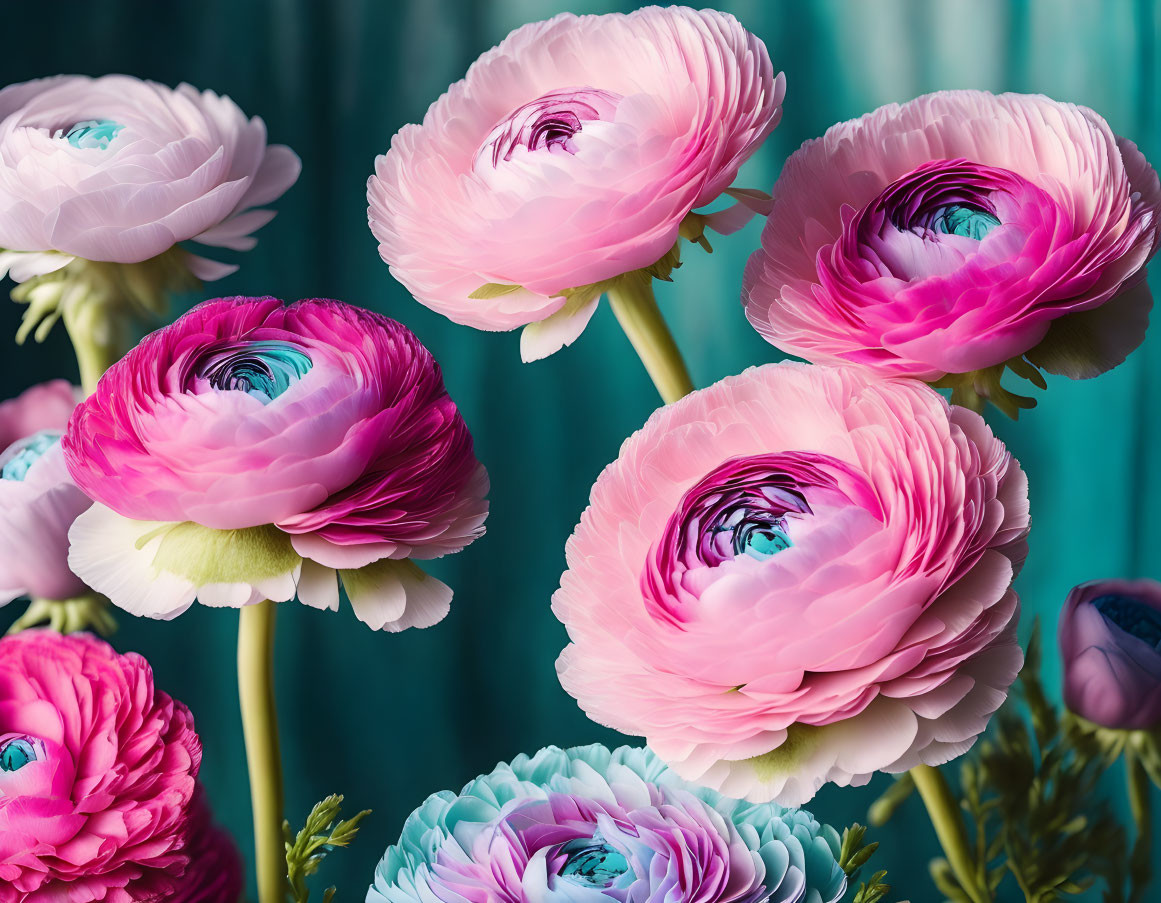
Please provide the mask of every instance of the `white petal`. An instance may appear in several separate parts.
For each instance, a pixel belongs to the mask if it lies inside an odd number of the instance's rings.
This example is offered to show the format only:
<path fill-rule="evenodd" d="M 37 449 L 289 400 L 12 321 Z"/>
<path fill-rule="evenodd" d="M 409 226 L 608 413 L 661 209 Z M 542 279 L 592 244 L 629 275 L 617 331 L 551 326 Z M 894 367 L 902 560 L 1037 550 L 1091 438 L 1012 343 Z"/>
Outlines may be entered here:
<path fill-rule="evenodd" d="M 299 602 L 318 609 L 338 611 L 340 599 L 338 575 L 335 570 L 317 563 L 309 559 L 304 559 L 302 566 L 297 589 Z"/>
<path fill-rule="evenodd" d="M 204 282 L 215 281 L 236 271 L 238 266 L 219 262 L 193 254 L 187 254 L 186 263 L 190 271 L 195 277 Z"/>
<path fill-rule="evenodd" d="M 376 630 L 381 629 L 396 632 L 412 627 L 423 628 L 439 622 L 449 612 L 452 593 L 449 587 L 424 572 L 410 560 L 382 560 L 359 569 L 339 571 L 342 581 L 357 617 Z"/>
<path fill-rule="evenodd" d="M 138 549 L 137 542 L 166 524 L 159 522 L 135 521 L 121 516 L 101 504 L 95 504 L 77 519 L 69 532 L 70 545 L 69 567 L 89 586 L 108 597 L 117 606 L 135 615 L 170 620 L 190 607 L 198 594 L 192 581 L 167 572 L 158 572 L 152 564 L 160 536 Z"/>
<path fill-rule="evenodd" d="M 6 274 L 18 283 L 62 269 L 74 260 L 74 256 L 56 252 L 31 252 L 5 251 L 0 253 L 0 277 Z"/>
<path fill-rule="evenodd" d="M 217 583 L 204 585 L 197 589 L 197 601 L 205 605 L 213 607 L 229 607 L 238 608 L 261 601 L 265 598 L 255 587 L 245 583 Z"/>
<path fill-rule="evenodd" d="M 253 585 L 256 591 L 262 598 L 254 601 L 269 600 L 275 602 L 283 602 L 291 600 L 295 597 L 300 574 L 301 565 L 292 571 L 281 574 L 265 580 L 255 581 Z"/>
<path fill-rule="evenodd" d="M 69 534 L 70 544 L 69 563 L 74 572 L 92 588 L 108 596 L 113 603 L 133 614 L 169 620 L 183 612 L 196 600 L 213 607 L 240 607 L 268 599 L 278 602 L 293 599 L 302 561 L 288 549 L 287 571 L 261 580 L 210 580 L 205 583 L 158 566 L 159 551 L 168 534 L 180 525 L 167 522 L 137 521 L 123 517 L 102 505 L 94 504 L 83 519 L 78 518 Z M 181 541 L 192 543 L 193 556 L 196 560 L 197 543 L 206 541 L 219 533 L 206 528 L 195 528 Z M 167 554 L 175 566 L 186 560 L 169 550 Z M 182 529 L 188 534 L 193 525 L 186 524 Z"/>
<path fill-rule="evenodd" d="M 575 341 L 584 330 L 596 309 L 600 296 L 599 294 L 589 300 L 575 299 L 544 320 L 527 324 L 522 331 L 520 343 L 521 357 L 525 363 L 545 358 Z M 573 304 L 578 300 L 582 303 Z"/>

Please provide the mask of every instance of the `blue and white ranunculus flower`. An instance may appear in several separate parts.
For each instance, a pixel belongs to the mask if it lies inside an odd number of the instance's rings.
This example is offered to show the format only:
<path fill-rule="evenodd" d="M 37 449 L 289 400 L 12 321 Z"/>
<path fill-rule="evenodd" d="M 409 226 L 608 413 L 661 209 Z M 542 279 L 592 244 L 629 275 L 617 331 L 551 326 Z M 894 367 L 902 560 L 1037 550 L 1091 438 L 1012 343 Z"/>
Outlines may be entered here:
<path fill-rule="evenodd" d="M 734 800 L 682 781 L 647 749 L 593 745 L 565 750 L 549 746 L 530 758 L 524 755 L 469 783 L 458 795 L 445 791 L 433 795 L 406 820 L 400 842 L 386 850 L 366 899 L 368 903 L 601 903 L 607 898 L 624 903 L 833 903 L 843 897 L 847 880 L 838 864 L 839 836 L 804 811 Z"/>

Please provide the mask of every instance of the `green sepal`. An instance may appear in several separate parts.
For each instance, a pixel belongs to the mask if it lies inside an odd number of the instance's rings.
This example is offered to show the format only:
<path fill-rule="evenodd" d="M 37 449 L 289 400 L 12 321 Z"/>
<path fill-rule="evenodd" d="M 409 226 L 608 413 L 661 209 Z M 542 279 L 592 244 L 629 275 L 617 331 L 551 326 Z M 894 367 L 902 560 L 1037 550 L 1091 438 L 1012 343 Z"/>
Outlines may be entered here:
<path fill-rule="evenodd" d="M 254 583 L 292 572 L 301 564 L 301 557 L 294 551 L 290 536 L 272 525 L 230 530 L 217 530 L 188 521 L 163 525 L 137 539 L 137 547 L 141 549 L 160 536 L 161 540 L 152 562 L 158 572 L 167 572 L 186 578 L 197 586 L 222 583 Z"/>

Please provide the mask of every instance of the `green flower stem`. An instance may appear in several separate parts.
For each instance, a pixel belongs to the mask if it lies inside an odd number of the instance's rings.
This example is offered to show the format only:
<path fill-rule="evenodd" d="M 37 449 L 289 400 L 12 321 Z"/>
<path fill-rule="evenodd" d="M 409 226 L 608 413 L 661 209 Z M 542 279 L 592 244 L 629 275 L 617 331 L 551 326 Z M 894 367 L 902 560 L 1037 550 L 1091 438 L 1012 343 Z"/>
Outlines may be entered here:
<path fill-rule="evenodd" d="M 125 353 L 130 344 L 122 320 L 125 314 L 115 310 L 108 310 L 109 305 L 99 303 L 79 304 L 66 305 L 63 310 L 63 320 L 74 348 L 79 367 L 82 387 L 86 395 L 92 394 L 102 374 Z"/>
<path fill-rule="evenodd" d="M 1150 779 L 1138 753 L 1129 744 L 1124 753 L 1127 781 L 1127 791 L 1130 809 L 1136 828 L 1136 836 L 1132 852 L 1131 870 L 1132 886 L 1131 902 L 1142 900 L 1152 874 L 1152 818 L 1150 792 Z"/>
<path fill-rule="evenodd" d="M 653 276 L 643 271 L 635 271 L 618 278 L 607 288 L 606 293 L 614 313 L 645 367 L 665 403 L 670 403 L 693 391 L 694 387 L 681 354 L 659 310 L 652 287 Z"/>
<path fill-rule="evenodd" d="M 981 884 L 977 875 L 966 829 L 959 813 L 959 806 L 941 772 L 930 766 L 922 765 L 911 769 L 910 774 L 928 811 L 934 829 L 949 863 L 960 884 L 973 903 L 990 903 L 992 896 Z"/>
<path fill-rule="evenodd" d="M 276 607 L 274 603 L 265 601 L 241 608 L 239 626 L 238 653 L 239 695 L 251 790 L 259 903 L 284 903 L 287 891 L 286 866 L 283 831 L 283 790 L 274 687 L 273 664 Z"/>

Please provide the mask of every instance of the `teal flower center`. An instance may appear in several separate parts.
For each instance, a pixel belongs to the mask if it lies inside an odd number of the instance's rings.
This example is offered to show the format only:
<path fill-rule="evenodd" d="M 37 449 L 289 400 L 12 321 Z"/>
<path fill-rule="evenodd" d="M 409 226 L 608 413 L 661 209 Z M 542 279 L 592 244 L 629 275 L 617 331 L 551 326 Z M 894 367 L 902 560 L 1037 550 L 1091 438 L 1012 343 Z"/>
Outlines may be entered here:
<path fill-rule="evenodd" d="M 745 554 L 759 560 L 764 560 L 783 550 L 790 548 L 793 544 L 790 538 L 785 531 L 786 524 L 784 518 L 770 524 L 754 523 L 746 523 L 734 534 L 734 548 L 737 555 Z"/>
<path fill-rule="evenodd" d="M 241 391 L 268 403 L 281 395 L 312 369 L 313 363 L 306 353 L 291 343 L 279 341 L 254 341 L 234 345 L 212 356 L 200 375 L 215 389 L 225 391 Z"/>
<path fill-rule="evenodd" d="M 630 869 L 628 863 L 622 854 L 594 836 L 590 839 L 579 839 L 562 844 L 561 852 L 568 857 L 560 870 L 560 877 L 573 883 L 591 887 L 607 888 Z"/>
<path fill-rule="evenodd" d="M 81 149 L 106 149 L 110 143 L 125 126 L 112 120 L 102 119 L 81 121 L 72 126 L 65 135 L 66 140 L 74 147 Z"/>
<path fill-rule="evenodd" d="M 985 210 L 965 204 L 951 204 L 936 209 L 932 214 L 931 230 L 937 233 L 955 235 L 977 240 L 981 240 L 993 229 L 1001 224 L 999 219 Z"/>
<path fill-rule="evenodd" d="M 62 432 L 58 430 L 42 430 L 13 444 L 0 455 L 0 479 L 15 481 L 24 481 L 30 469 L 40 457 L 61 440 Z"/>
<path fill-rule="evenodd" d="M 35 747 L 29 738 L 19 737 L 0 743 L 0 772 L 15 772 L 37 759 Z"/>
<path fill-rule="evenodd" d="M 1133 598 L 1114 594 L 1099 596 L 1091 603 L 1105 619 L 1123 631 L 1157 649 L 1161 650 L 1161 612 Z"/>

